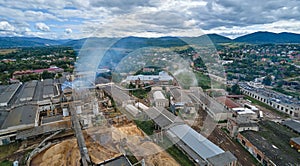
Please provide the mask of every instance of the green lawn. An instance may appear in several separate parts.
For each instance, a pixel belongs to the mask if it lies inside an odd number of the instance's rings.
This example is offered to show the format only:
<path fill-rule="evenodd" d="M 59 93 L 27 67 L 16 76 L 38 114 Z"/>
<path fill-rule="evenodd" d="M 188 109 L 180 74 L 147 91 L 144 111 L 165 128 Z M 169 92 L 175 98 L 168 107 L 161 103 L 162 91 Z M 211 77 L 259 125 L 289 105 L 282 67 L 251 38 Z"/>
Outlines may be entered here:
<path fill-rule="evenodd" d="M 134 120 L 137 126 L 141 129 L 148 135 L 152 135 L 154 130 L 154 122 L 152 120 L 144 121 Z"/>
<path fill-rule="evenodd" d="M 160 143 L 160 146 L 163 147 L 167 147 L 166 150 L 181 166 L 188 166 L 195 165 L 188 157 L 188 156 L 181 151 L 177 146 L 173 145 L 173 144 L 165 135 L 163 138 L 163 143 Z"/>
<path fill-rule="evenodd" d="M 0 166 L 12 166 L 13 164 L 13 162 L 8 160 L 3 160 L 5 161 L 0 161 Z"/>
<path fill-rule="evenodd" d="M 0 146 L 0 159 L 3 158 L 4 158 L 12 154 L 19 149 L 20 145 L 20 143 L 16 142 L 15 143 L 7 144 L 9 145 L 4 145 Z"/>

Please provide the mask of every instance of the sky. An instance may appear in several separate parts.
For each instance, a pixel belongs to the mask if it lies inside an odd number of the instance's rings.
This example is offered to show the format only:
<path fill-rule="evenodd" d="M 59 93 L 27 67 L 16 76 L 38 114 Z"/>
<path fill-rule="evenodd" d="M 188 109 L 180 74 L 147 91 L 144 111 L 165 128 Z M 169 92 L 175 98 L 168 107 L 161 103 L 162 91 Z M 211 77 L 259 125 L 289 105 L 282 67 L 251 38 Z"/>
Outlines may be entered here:
<path fill-rule="evenodd" d="M 58 0 L 0 0 L 0 36 L 15 36 L 38 37 L 54 39 L 76 39 L 88 37 L 118 37 L 133 36 L 150 37 L 173 36 L 199 36 L 204 34 L 215 33 L 232 38 L 258 31 L 283 32 L 287 32 L 300 33 L 300 0 L 269 0 L 265 1 L 261 0 L 70 0 L 66 1 Z"/>

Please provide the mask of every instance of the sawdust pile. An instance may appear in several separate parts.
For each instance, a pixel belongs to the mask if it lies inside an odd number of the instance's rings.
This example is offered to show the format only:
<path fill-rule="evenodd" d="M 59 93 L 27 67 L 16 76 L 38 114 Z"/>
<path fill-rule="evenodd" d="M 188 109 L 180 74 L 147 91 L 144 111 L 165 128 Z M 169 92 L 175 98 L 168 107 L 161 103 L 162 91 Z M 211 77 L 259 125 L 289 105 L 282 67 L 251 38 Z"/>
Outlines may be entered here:
<path fill-rule="evenodd" d="M 31 166 L 47 166 L 51 165 L 60 166 L 71 166 L 69 165 L 76 166 L 80 166 L 80 153 L 77 144 L 76 139 L 70 139 L 64 141 L 49 148 L 45 151 L 36 156 L 31 162 Z"/>
<path fill-rule="evenodd" d="M 117 157 L 122 155 L 116 148 L 110 145 L 107 145 L 104 147 L 95 141 L 89 136 L 86 136 L 85 134 L 86 145 L 89 152 L 90 157 L 93 163 L 94 163 L 98 164 L 103 162 L 106 160 Z"/>
<path fill-rule="evenodd" d="M 126 138 L 128 147 L 133 154 L 139 160 L 143 159 L 144 157 L 146 165 L 155 166 L 179 166 L 179 164 L 167 153 L 159 146 L 154 143 L 149 141 L 145 141 L 144 138 L 146 137 L 142 131 L 134 124 L 129 124 L 125 126 L 118 127 L 114 130 L 113 131 L 113 139 L 115 140 L 119 140 L 122 138 Z"/>

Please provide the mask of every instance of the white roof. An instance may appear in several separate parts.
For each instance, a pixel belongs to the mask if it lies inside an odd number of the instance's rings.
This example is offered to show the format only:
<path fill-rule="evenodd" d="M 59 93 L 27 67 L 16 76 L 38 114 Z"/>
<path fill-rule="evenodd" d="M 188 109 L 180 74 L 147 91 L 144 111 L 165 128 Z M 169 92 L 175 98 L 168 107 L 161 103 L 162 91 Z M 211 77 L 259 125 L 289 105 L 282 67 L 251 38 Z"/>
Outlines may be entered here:
<path fill-rule="evenodd" d="M 161 99 L 165 99 L 165 98 L 163 94 L 161 91 L 157 91 L 153 93 L 154 100 Z"/>
<path fill-rule="evenodd" d="M 135 107 L 142 109 L 144 111 L 148 110 L 150 108 L 148 107 L 142 103 L 138 102 L 135 104 Z"/>
<path fill-rule="evenodd" d="M 196 153 L 202 158 L 205 160 L 207 160 L 206 159 L 219 154 L 224 153 L 224 151 L 216 145 L 187 125 L 185 124 L 180 124 L 182 125 L 177 125 L 173 127 L 170 128 L 168 132 L 170 132 L 177 137 L 182 141 L 191 149 Z"/>
<path fill-rule="evenodd" d="M 241 107 L 237 108 L 233 108 L 231 109 L 239 114 L 257 114 L 255 112 L 250 109 Z"/>
<path fill-rule="evenodd" d="M 138 110 L 135 106 L 131 105 L 127 105 L 125 108 L 127 112 L 128 111 L 132 116 L 136 117 L 140 112 L 140 110 Z"/>

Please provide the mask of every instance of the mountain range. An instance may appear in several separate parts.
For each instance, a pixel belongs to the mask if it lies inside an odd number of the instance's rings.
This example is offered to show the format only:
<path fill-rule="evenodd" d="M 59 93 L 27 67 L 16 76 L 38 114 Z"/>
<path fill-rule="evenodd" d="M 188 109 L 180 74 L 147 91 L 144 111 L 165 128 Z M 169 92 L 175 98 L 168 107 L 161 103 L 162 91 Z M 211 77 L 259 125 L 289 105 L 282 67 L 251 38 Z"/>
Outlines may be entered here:
<path fill-rule="evenodd" d="M 132 49 L 136 48 L 140 48 L 144 46 L 169 47 L 172 46 L 180 46 L 188 44 L 205 44 L 236 43 L 262 44 L 281 44 L 296 43 L 300 43 L 300 34 L 290 33 L 285 32 L 281 33 L 263 32 L 256 32 L 242 36 L 232 39 L 216 34 L 212 34 L 204 35 L 197 37 L 184 37 L 180 38 L 174 37 L 147 38 L 139 37 L 126 37 L 119 40 L 114 44 L 114 47 L 121 48 L 128 48 Z M 50 46 L 59 45 L 68 46 L 72 47 L 76 49 L 80 49 L 86 40 L 93 40 L 101 43 L 112 39 L 110 38 L 88 38 L 73 40 L 58 40 L 46 39 L 34 37 L 0 37 L 0 48 L 28 47 L 39 46 Z"/>

